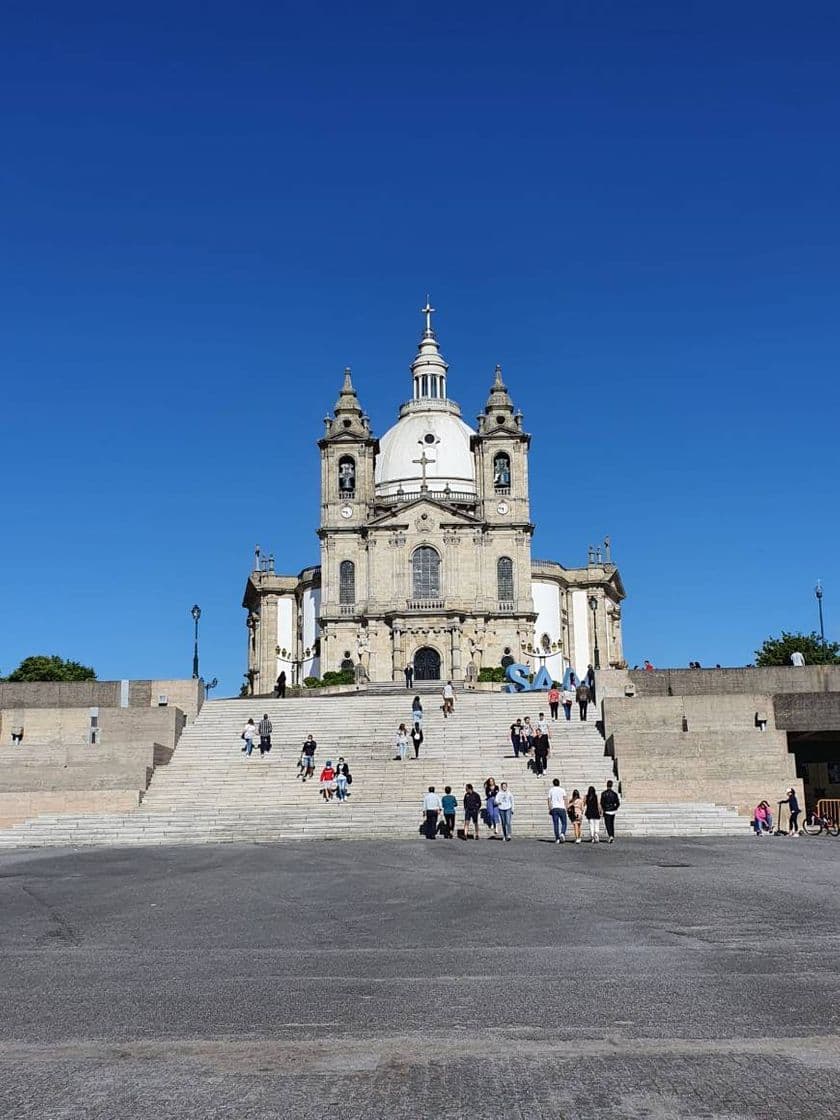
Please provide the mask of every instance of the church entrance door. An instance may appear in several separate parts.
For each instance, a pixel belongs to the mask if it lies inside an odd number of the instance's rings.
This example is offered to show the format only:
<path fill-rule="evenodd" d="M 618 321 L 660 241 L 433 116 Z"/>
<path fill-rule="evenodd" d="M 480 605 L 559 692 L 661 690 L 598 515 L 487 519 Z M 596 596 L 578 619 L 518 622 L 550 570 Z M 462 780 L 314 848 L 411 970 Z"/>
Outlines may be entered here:
<path fill-rule="evenodd" d="M 441 659 L 439 653 L 431 647 L 423 647 L 416 652 L 414 659 L 414 674 L 415 680 L 441 680 Z"/>

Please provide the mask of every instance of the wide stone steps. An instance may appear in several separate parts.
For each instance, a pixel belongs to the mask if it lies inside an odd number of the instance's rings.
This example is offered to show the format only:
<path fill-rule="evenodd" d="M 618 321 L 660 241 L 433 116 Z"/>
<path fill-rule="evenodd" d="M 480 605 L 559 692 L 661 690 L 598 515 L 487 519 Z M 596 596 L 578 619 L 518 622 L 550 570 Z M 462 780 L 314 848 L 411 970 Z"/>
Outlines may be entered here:
<path fill-rule="evenodd" d="M 528 713 L 534 722 L 547 707 L 544 698 L 481 693 L 458 696 L 455 715 L 444 721 L 436 696 L 424 697 L 424 740 L 418 760 L 394 761 L 394 734 L 399 722 L 411 725 L 410 692 L 396 688 L 375 696 L 357 694 L 296 700 L 216 701 L 206 703 L 197 720 L 185 730 L 170 763 L 157 769 L 139 810 L 117 813 L 44 814 L 0 833 L 0 848 L 26 845 L 155 844 L 383 837 L 417 837 L 422 797 L 428 785 L 451 785 L 460 802 L 465 782 L 472 782 L 482 795 L 486 776 L 508 781 L 515 796 L 514 832 L 519 836 L 551 834 L 545 795 L 552 779 L 558 776 L 568 791 L 594 784 L 599 791 L 613 770 L 594 722 L 560 721 L 551 724 L 552 750 L 548 775 L 537 779 L 511 752 L 509 724 Z M 743 834 L 747 824 L 732 811 L 707 803 L 665 804 L 623 805 L 617 821 L 620 836 L 718 835 Z M 354 778 L 347 802 L 326 804 L 321 797 L 317 778 L 326 759 L 347 758 Z M 257 722 L 266 711 L 273 723 L 272 752 L 263 759 L 256 748 L 249 758 L 241 752 L 241 731 L 250 716 Z M 310 730 L 318 742 L 315 779 L 302 783 L 295 775 L 301 744 Z"/>

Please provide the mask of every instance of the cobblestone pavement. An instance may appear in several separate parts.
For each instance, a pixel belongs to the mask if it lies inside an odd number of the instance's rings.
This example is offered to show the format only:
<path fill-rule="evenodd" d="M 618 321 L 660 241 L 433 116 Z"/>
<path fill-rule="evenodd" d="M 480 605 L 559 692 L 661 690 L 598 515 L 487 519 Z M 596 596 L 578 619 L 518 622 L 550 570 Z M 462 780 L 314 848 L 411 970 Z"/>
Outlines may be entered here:
<path fill-rule="evenodd" d="M 644 1120 L 840 1117 L 840 839 L 730 841 L 628 842 L 589 847 L 532 842 L 341 843 L 7 854 L 0 857 L 0 1117 L 45 1120 L 165 1118 L 411 1118 L 424 1116 Z"/>

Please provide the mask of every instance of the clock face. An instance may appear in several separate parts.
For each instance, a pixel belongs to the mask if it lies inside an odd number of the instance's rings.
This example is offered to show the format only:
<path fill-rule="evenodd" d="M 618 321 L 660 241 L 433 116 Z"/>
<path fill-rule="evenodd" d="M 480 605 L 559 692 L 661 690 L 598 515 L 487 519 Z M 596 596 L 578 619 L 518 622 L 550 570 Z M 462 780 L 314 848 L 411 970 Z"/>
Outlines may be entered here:
<path fill-rule="evenodd" d="M 353 508 L 350 504 L 346 504 L 341 507 L 340 512 L 341 516 L 346 519 L 353 517 Z"/>
<path fill-rule="evenodd" d="M 509 512 L 509 506 L 507 502 L 502 501 L 497 504 L 497 510 L 498 514 L 504 516 Z"/>

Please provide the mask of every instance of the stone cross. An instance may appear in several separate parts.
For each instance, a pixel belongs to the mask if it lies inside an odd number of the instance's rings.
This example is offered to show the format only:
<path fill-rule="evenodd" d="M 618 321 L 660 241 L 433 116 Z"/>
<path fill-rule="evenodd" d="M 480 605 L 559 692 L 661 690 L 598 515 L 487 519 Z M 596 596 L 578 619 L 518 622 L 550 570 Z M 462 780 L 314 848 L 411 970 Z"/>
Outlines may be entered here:
<path fill-rule="evenodd" d="M 431 315 L 435 312 L 435 308 L 431 307 L 428 293 L 425 307 L 421 311 L 426 317 L 426 333 L 432 333 Z"/>
<path fill-rule="evenodd" d="M 428 457 L 427 456 L 424 448 L 420 458 L 411 461 L 414 463 L 421 466 L 422 478 L 421 490 L 424 491 L 428 490 L 426 471 L 427 466 L 435 462 L 435 460 Z"/>

